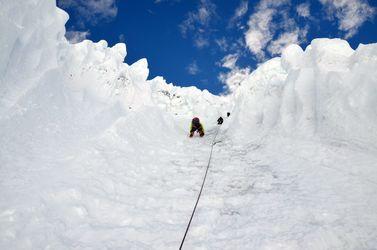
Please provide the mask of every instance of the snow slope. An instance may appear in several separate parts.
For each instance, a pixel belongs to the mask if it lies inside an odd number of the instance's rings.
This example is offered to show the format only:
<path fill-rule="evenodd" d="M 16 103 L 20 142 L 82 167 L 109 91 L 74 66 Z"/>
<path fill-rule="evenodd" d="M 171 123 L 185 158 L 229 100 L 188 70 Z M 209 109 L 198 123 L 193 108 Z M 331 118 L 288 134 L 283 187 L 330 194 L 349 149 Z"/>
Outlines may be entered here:
<path fill-rule="evenodd" d="M 377 164 L 377 72 L 377 44 L 361 45 L 354 52 L 344 40 L 317 39 L 304 51 L 296 45 L 289 46 L 280 58 L 273 59 L 260 66 L 232 93 L 226 96 L 216 96 L 193 87 L 182 88 L 167 84 L 161 76 L 148 81 L 148 65 L 145 58 L 131 65 L 125 65 L 126 47 L 123 43 L 110 48 L 104 40 L 97 43 L 87 41 L 72 46 L 64 37 L 67 15 L 50 0 L 0 1 L 0 40 L 0 249 L 178 249 L 200 186 L 214 136 L 219 129 L 207 183 L 185 245 L 185 249 L 375 249 L 377 242 Z M 207 132 L 204 138 L 186 138 L 192 116 L 200 116 Z M 228 111 L 233 112 L 220 128 L 216 124 L 216 118 Z"/>

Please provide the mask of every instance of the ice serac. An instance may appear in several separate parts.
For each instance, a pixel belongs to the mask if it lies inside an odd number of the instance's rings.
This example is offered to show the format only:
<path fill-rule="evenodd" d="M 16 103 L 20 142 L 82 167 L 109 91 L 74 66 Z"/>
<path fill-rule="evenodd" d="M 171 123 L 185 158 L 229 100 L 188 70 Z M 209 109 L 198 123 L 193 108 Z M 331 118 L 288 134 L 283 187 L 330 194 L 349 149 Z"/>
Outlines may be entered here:
<path fill-rule="evenodd" d="M 232 118 L 236 127 L 241 129 L 231 131 L 235 137 L 239 137 L 242 140 L 248 138 L 252 138 L 256 135 L 277 127 L 280 116 L 280 110 L 282 99 L 282 94 L 287 76 L 287 72 L 282 68 L 280 58 L 274 58 L 261 65 L 246 78 L 236 90 L 233 94 L 234 102 L 234 114 L 236 115 L 236 119 Z M 249 131 L 246 135 L 242 133 Z"/>
<path fill-rule="evenodd" d="M 97 43 L 87 40 L 73 45 L 69 44 L 62 53 L 62 58 L 61 62 L 62 68 L 62 72 L 65 76 L 65 81 L 68 86 L 79 94 L 86 93 L 93 97 L 105 103 L 112 103 L 117 102 L 126 108 L 132 106 L 135 108 L 141 105 L 145 105 L 151 102 L 150 92 L 146 83 L 148 72 L 148 66 L 146 60 L 142 60 L 130 66 L 124 63 L 124 59 L 126 55 L 126 45 L 121 43 L 109 48 L 106 41 L 100 41 Z"/>
<path fill-rule="evenodd" d="M 0 29 L 2 34 L 0 37 L 0 111 L 7 107 L 14 105 L 20 97 L 30 89 L 46 71 L 56 67 L 58 63 L 57 55 L 60 43 L 64 40 L 65 29 L 64 24 L 68 19 L 68 15 L 60 9 L 56 8 L 55 1 L 36 0 L 34 1 L 0 1 L 1 17 Z"/>
<path fill-rule="evenodd" d="M 292 135 L 350 140 L 359 143 L 365 143 L 376 146 L 377 137 L 377 116 L 374 108 L 377 95 L 376 89 L 377 83 L 377 72 L 371 68 L 376 68 L 376 44 L 366 45 L 361 45 L 354 51 L 346 41 L 338 39 L 316 39 L 303 51 L 298 45 L 291 45 L 284 50 L 281 58 L 272 59 L 259 67 L 242 83 L 242 87 L 237 90 L 237 94 L 242 115 L 242 119 L 248 119 L 248 122 L 240 122 L 251 125 L 259 131 L 273 128 Z"/>

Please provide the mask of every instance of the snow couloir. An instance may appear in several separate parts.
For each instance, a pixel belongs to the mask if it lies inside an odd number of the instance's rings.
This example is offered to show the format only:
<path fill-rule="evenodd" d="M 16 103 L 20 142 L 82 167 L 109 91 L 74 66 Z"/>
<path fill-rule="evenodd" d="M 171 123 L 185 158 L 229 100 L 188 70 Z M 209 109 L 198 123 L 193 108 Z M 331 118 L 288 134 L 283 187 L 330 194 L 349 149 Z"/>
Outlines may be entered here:
<path fill-rule="evenodd" d="M 110 48 L 105 41 L 70 44 L 64 36 L 68 15 L 49 0 L 29 0 L 25 1 L 3 1 L 0 5 L 0 145 L 0 247 L 5 249 L 48 248 L 56 249 L 133 247 L 139 249 L 175 249 L 195 197 L 195 184 L 191 179 L 200 180 L 202 166 L 206 161 L 208 140 L 186 141 L 190 118 L 200 115 L 210 138 L 218 116 L 231 110 L 232 114 L 223 125 L 222 140 L 233 146 L 223 146 L 218 153 L 224 157 L 218 164 L 221 168 L 219 180 L 233 182 L 223 176 L 239 178 L 238 169 L 246 177 L 238 180 L 240 192 L 227 199 L 215 195 L 207 204 L 214 209 L 203 215 L 193 234 L 199 238 L 205 236 L 211 239 L 207 244 L 216 248 L 229 244 L 236 248 L 248 243 L 255 248 L 276 248 L 280 245 L 294 249 L 310 248 L 309 241 L 323 237 L 316 229 L 306 227 L 300 232 L 315 230 L 314 234 L 306 233 L 302 241 L 281 238 L 273 234 L 248 236 L 260 231 L 258 227 L 244 229 L 245 225 L 232 219 L 241 233 L 234 234 L 227 226 L 216 236 L 207 226 L 217 221 L 221 221 L 237 207 L 250 207 L 254 210 L 240 212 L 245 220 L 256 215 L 249 212 L 267 208 L 253 206 L 253 199 L 259 197 L 264 205 L 264 195 L 248 199 L 237 196 L 256 188 L 260 194 L 288 184 L 291 179 L 276 180 L 273 165 L 255 164 L 273 156 L 267 152 L 258 152 L 264 159 L 255 159 L 253 153 L 263 144 L 254 142 L 257 137 L 273 135 L 291 140 L 310 141 L 310 144 L 299 144 L 303 149 L 321 141 L 335 142 L 339 145 L 353 145 L 364 152 L 377 151 L 377 44 L 361 45 L 354 51 L 346 41 L 338 39 L 316 39 L 304 50 L 297 45 L 287 47 L 280 58 L 271 59 L 252 72 L 233 92 L 223 96 L 216 96 L 193 87 L 183 88 L 168 84 L 161 76 L 148 80 L 148 65 L 145 58 L 131 65 L 124 63 L 126 44 L 118 44 Z M 313 249 L 349 246 L 373 246 L 373 234 L 376 224 L 372 223 L 345 241 L 334 236 L 324 245 L 314 245 Z M 367 198 L 370 191 L 375 191 L 372 155 L 364 157 L 351 153 L 355 163 L 364 160 L 360 167 L 372 178 L 370 186 L 358 188 L 360 197 Z M 303 174 L 300 169 L 302 158 L 285 158 L 279 156 L 279 149 L 273 148 L 280 143 L 269 144 L 276 159 L 295 170 L 292 176 Z M 341 205 L 335 207 L 332 216 L 317 215 L 319 227 L 339 220 L 334 211 L 356 204 L 345 200 Z M 321 166 L 331 158 L 327 152 L 315 159 Z M 286 219 L 281 224 L 297 223 L 291 228 L 299 228 L 300 222 Z M 365 212 L 365 221 L 376 219 L 376 214 Z M 286 200 L 276 199 L 276 207 L 284 207 Z M 277 214 L 269 219 L 270 227 L 280 218 Z M 334 179 L 334 186 L 343 184 L 341 177 Z M 254 176 L 263 176 L 262 180 L 249 183 Z M 202 246 L 207 241 L 194 241 L 193 246 Z M 232 190 L 238 186 L 231 183 L 223 188 Z M 346 226 L 338 235 L 353 231 Z M 367 208 L 376 206 L 375 202 L 361 205 Z M 333 197 L 324 189 L 321 197 Z M 312 215 L 302 214 L 305 222 Z M 225 190 L 213 188 L 215 194 Z M 338 159 L 337 167 L 345 163 Z M 301 200 L 298 193 L 292 198 Z M 239 241 L 234 240 L 245 231 Z M 326 209 L 331 209 L 331 204 L 325 204 Z M 289 209 L 298 209 L 289 203 Z"/>

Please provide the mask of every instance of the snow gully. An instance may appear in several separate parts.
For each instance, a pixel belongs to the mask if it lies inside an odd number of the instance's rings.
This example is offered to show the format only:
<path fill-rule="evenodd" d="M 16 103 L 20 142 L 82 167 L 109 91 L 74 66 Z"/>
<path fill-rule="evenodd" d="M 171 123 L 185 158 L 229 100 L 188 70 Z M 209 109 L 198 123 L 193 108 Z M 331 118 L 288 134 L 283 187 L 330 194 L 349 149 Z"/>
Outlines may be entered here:
<path fill-rule="evenodd" d="M 194 207 L 192 213 L 182 240 L 179 249 L 181 250 L 185 241 L 186 237 L 188 232 L 193 218 L 198 204 L 203 190 L 206 179 L 211 161 L 213 152 L 214 145 L 217 144 L 216 139 L 221 126 L 221 124 L 219 124 L 214 137 L 211 144 L 211 149 L 208 161 L 206 168 L 205 175 L 204 175 L 202 183 L 198 196 Z"/>

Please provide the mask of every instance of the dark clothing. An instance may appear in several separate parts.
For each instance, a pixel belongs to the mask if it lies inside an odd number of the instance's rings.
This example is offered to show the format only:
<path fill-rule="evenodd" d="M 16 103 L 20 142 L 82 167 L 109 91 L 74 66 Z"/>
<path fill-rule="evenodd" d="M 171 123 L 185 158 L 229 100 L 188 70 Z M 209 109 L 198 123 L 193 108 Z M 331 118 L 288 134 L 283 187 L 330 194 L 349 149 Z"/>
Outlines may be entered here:
<path fill-rule="evenodd" d="M 193 137 L 194 133 L 197 132 L 201 135 L 199 136 L 202 137 L 204 136 L 204 129 L 198 118 L 194 118 L 192 121 L 190 131 L 190 137 Z"/>
<path fill-rule="evenodd" d="M 202 125 L 201 124 L 197 125 L 195 125 L 193 124 L 191 128 L 190 132 L 197 132 L 195 131 L 201 132 L 202 131 L 203 132 L 204 131 Z"/>
<path fill-rule="evenodd" d="M 223 118 L 221 117 L 219 117 L 217 121 L 218 125 L 221 125 L 223 122 Z"/>
<path fill-rule="evenodd" d="M 227 117 L 231 116 L 230 115 L 230 112 L 227 112 Z"/>

